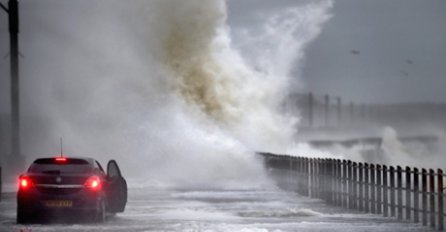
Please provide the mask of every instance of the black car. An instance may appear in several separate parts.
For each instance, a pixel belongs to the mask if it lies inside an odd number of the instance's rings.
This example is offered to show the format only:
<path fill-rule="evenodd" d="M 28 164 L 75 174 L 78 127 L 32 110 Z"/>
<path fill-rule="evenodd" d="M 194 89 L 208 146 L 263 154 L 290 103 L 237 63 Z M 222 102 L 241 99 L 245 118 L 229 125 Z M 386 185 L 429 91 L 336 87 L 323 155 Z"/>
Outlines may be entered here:
<path fill-rule="evenodd" d="M 116 161 L 110 160 L 107 166 L 107 173 L 105 173 L 99 162 L 91 158 L 67 157 L 41 158 L 37 159 L 32 163 L 27 172 L 19 177 L 19 188 L 17 194 L 17 223 L 26 223 L 38 218 L 47 219 L 54 216 L 65 215 L 74 217 L 85 216 L 93 221 L 100 222 L 104 221 L 107 213 L 112 213 L 123 212 L 127 201 L 127 185 L 125 180 L 122 176 Z"/>

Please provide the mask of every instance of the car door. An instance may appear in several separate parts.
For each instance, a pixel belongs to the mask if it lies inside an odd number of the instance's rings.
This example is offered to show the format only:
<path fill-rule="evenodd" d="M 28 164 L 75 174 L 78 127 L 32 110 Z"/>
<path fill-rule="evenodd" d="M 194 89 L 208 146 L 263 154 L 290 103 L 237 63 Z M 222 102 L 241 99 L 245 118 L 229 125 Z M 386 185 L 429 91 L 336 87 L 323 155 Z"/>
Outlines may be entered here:
<path fill-rule="evenodd" d="M 107 190 L 108 197 L 108 206 L 109 211 L 114 213 L 119 212 L 123 212 L 127 201 L 127 185 L 125 180 L 122 176 L 119 168 L 115 160 L 109 160 L 107 167 L 108 191 Z"/>

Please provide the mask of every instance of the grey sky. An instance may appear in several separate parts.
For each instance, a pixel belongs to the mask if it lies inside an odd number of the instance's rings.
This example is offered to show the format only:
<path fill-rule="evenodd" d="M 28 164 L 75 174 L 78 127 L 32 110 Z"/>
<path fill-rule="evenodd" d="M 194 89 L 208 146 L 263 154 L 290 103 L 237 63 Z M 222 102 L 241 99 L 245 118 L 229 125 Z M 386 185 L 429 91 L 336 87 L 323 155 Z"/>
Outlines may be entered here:
<path fill-rule="evenodd" d="M 341 96 L 348 100 L 359 102 L 446 102 L 446 1 L 442 0 L 335 0 L 332 12 L 333 18 L 325 24 L 322 34 L 307 48 L 305 64 L 301 74 L 306 91 L 312 91 L 322 94 L 327 93 Z M 49 28 L 38 28 L 37 25 L 44 25 L 52 22 L 34 22 L 35 14 L 53 14 L 53 18 L 60 17 L 62 21 L 65 13 L 73 14 L 83 9 L 74 8 L 67 11 L 58 11 L 39 7 L 43 1 L 29 1 L 21 0 L 21 52 L 26 56 L 21 60 L 22 64 L 33 63 L 30 59 L 36 55 L 30 55 L 35 51 L 43 51 L 42 46 L 50 48 L 50 44 L 42 42 L 33 46 L 35 32 L 43 30 L 61 38 L 69 36 L 53 31 Z M 278 10 L 311 1 L 281 0 L 228 0 L 229 24 L 234 30 L 253 26 L 259 23 L 259 18 L 268 16 Z M 6 13 L 0 12 L 0 112 L 9 112 L 9 59 L 2 59 L 8 52 L 9 39 Z M 70 5 L 68 1 L 52 1 L 55 8 Z M 33 76 L 21 75 L 21 82 L 24 83 Z M 21 99 L 32 98 L 32 91 L 21 95 L 29 95 Z M 27 70 L 24 74 L 31 74 L 33 70 Z M 353 54 L 355 49 L 360 54 Z M 37 50 L 34 46 L 40 46 Z"/>
<path fill-rule="evenodd" d="M 319 92 L 326 92 L 343 96 L 353 100 L 379 102 L 393 101 L 398 102 L 416 102 L 446 101 L 446 1 L 438 0 L 378 0 L 368 1 L 338 0 L 334 6 L 332 20 L 325 25 L 323 33 L 311 46 L 307 53 L 307 59 L 304 77 L 309 88 Z M 351 50 L 361 51 L 358 55 L 351 54 Z"/>
<path fill-rule="evenodd" d="M 321 34 L 310 46 L 306 52 L 306 59 L 302 77 L 307 90 L 322 94 L 327 93 L 340 96 L 352 101 L 363 102 L 446 102 L 446 1 L 440 0 L 335 0 L 332 12 L 333 18 L 326 23 Z M 292 1 L 246 0 L 241 3 L 235 0 L 229 0 L 229 23 L 234 27 L 249 27 L 262 15 L 267 15 L 280 7 L 290 7 L 303 1 Z M 357 50 L 360 54 L 353 54 L 353 50 Z"/>

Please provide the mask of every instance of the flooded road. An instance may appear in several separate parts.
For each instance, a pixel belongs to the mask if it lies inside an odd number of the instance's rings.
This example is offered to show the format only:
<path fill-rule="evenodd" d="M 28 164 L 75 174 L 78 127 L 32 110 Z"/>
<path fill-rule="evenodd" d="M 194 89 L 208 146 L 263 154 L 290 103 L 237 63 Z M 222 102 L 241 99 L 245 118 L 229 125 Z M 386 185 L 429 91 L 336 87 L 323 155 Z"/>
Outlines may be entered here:
<path fill-rule="evenodd" d="M 114 216 L 110 216 L 104 224 L 74 223 L 65 223 L 61 222 L 50 224 L 16 225 L 15 220 L 15 194 L 5 194 L 0 205 L 0 231 L 128 231 L 222 231 L 228 232 L 241 231 L 245 232 L 288 231 L 310 232 L 321 231 L 337 231 L 348 232 L 371 231 L 406 232 L 435 231 L 412 223 L 398 222 L 394 219 L 384 218 L 378 215 L 365 214 L 354 211 L 350 211 L 330 206 L 319 200 L 299 196 L 293 193 L 285 192 L 278 189 L 232 190 L 188 190 L 149 188 L 129 188 L 129 200 L 125 212 Z"/>

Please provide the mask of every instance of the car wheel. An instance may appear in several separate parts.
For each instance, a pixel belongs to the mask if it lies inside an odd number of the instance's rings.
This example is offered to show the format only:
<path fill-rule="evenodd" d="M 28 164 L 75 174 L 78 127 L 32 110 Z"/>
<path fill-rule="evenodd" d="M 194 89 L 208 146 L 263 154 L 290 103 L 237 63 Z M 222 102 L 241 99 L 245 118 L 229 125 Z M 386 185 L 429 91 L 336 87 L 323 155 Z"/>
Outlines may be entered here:
<path fill-rule="evenodd" d="M 100 223 L 105 222 L 106 218 L 106 213 L 105 202 L 102 198 L 99 203 L 99 206 L 95 213 L 94 220 L 96 222 Z"/>
<path fill-rule="evenodd" d="M 30 219 L 30 214 L 25 211 L 24 211 L 22 207 L 17 207 L 17 211 L 16 222 L 18 224 L 23 224 L 28 223 Z"/>

